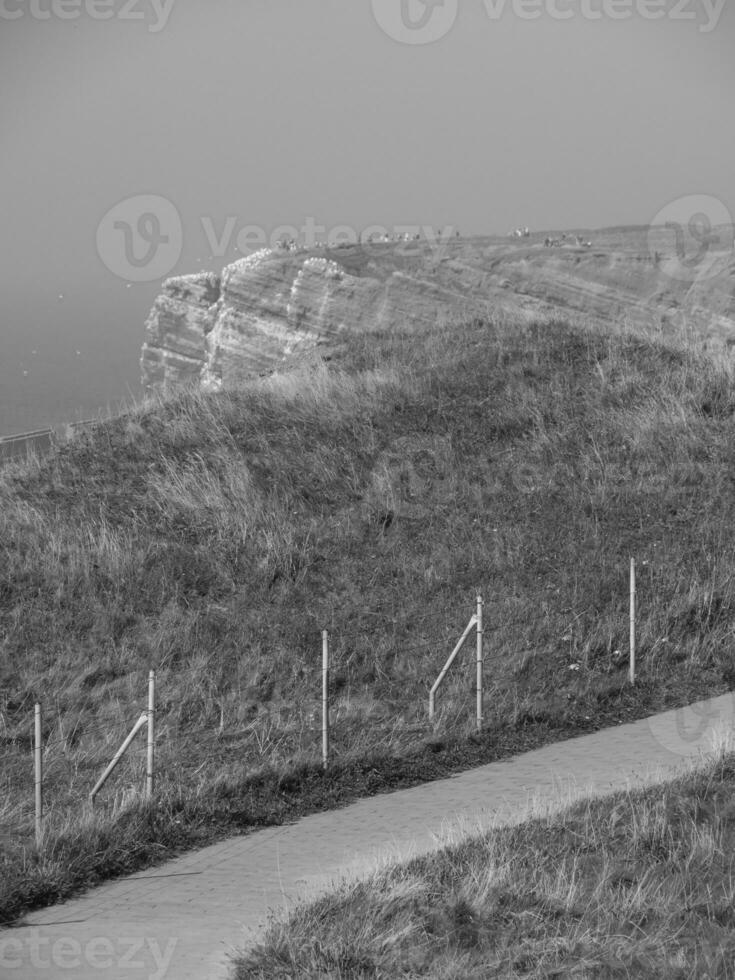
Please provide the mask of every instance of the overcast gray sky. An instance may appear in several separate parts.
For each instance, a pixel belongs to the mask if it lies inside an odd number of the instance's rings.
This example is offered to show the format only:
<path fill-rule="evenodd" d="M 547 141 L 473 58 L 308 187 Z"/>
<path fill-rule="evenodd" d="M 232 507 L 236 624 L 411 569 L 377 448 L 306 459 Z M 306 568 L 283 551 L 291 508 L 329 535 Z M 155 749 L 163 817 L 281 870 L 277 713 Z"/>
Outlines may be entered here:
<path fill-rule="evenodd" d="M 733 123 L 735 12 L 716 0 L 446 0 L 443 5 L 400 0 L 0 0 L 0 194 L 0 433 L 39 424 L 33 408 L 53 389 L 54 412 L 65 412 L 92 375 L 106 379 L 88 398 L 115 397 L 135 382 L 145 317 L 164 275 L 220 266 L 236 256 L 237 235 L 248 225 L 261 226 L 267 236 L 279 225 L 349 226 L 359 233 L 367 224 L 455 226 L 464 234 L 503 233 L 519 223 L 539 230 L 650 222 L 668 202 L 694 194 L 707 194 L 735 212 L 735 127 Z M 166 234 L 173 214 L 180 222 L 180 237 L 170 240 L 172 268 L 152 266 L 128 277 L 112 253 L 124 237 L 123 224 L 136 231 L 134 202 L 146 199 L 160 224 L 137 228 L 145 237 Z M 157 213 L 153 198 L 169 201 L 173 211 Z M 8 422 L 9 404 L 25 406 Z"/>

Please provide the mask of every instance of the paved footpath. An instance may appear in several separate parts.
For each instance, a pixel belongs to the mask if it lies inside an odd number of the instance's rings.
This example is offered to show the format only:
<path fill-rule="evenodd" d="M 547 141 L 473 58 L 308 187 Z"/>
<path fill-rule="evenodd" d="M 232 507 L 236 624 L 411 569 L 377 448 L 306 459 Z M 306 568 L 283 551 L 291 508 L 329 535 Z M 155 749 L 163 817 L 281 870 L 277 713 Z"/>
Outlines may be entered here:
<path fill-rule="evenodd" d="M 256 940 L 270 911 L 281 912 L 298 899 L 321 893 L 337 880 L 366 873 L 381 863 L 432 850 L 464 832 L 523 819 L 532 803 L 535 809 L 552 811 L 579 797 L 657 781 L 711 752 L 735 726 L 735 692 L 680 709 L 563 742 L 421 786 L 365 799 L 339 810 L 309 816 L 296 823 L 236 837 L 183 856 L 154 869 L 100 886 L 79 898 L 29 915 L 16 927 L 0 931 L 0 979 L 7 980 L 222 980 L 228 976 L 230 954 Z"/>

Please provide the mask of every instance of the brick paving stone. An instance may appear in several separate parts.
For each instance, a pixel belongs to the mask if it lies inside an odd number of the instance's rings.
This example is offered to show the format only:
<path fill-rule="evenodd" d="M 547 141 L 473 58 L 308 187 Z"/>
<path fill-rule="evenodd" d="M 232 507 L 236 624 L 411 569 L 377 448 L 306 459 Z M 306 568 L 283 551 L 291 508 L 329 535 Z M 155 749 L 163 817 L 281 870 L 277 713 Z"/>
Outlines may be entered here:
<path fill-rule="evenodd" d="M 642 720 L 558 743 L 427 784 L 359 801 L 341 809 L 307 816 L 295 823 L 239 836 L 178 857 L 157 868 L 98 886 L 76 899 L 28 915 L 14 927 L 0 930 L 0 979 L 7 980 L 223 980 L 228 976 L 229 955 L 258 938 L 270 912 L 281 913 L 299 900 L 321 894 L 337 882 L 369 873 L 376 865 L 430 851 L 466 832 L 523 820 L 531 807 L 557 809 L 577 798 L 655 782 L 709 754 L 735 726 L 735 697 L 732 693 Z"/>

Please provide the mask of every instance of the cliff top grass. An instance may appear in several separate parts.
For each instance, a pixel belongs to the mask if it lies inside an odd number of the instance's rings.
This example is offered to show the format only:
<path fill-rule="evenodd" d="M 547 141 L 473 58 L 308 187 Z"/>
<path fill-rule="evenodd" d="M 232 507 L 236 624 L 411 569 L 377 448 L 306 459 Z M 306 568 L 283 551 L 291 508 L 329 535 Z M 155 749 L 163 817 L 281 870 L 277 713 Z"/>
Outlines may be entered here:
<path fill-rule="evenodd" d="M 636 335 L 490 316 L 427 329 L 348 337 L 328 362 L 316 358 L 287 373 L 214 394 L 185 391 L 149 400 L 35 461 L 4 466 L 0 478 L 0 922 L 106 877 L 130 871 L 215 838 L 425 779 L 724 691 L 733 686 L 733 417 L 735 386 L 730 368 L 682 346 Z M 143 776 L 145 741 L 136 742 L 90 812 L 88 792 L 145 706 L 148 670 L 157 670 L 157 794 L 150 806 L 136 800 Z M 427 720 L 428 690 L 474 610 L 477 592 L 484 596 L 486 697 L 483 732 L 474 735 L 474 653 L 469 645 L 441 688 L 435 722 Z M 43 847 L 33 845 L 32 723 L 36 701 L 43 705 L 46 814 Z M 330 630 L 333 758 L 326 775 L 320 762 L 321 629 Z M 633 689 L 627 683 L 628 567 L 631 554 L 638 559 L 638 679 Z"/>
<path fill-rule="evenodd" d="M 735 959 L 735 889 L 733 883 L 735 760 L 731 751 L 662 785 L 582 802 L 559 812 L 532 815 L 525 823 L 461 839 L 436 853 L 374 872 L 358 883 L 347 883 L 330 895 L 297 908 L 288 920 L 275 920 L 258 946 L 235 959 L 233 980 L 360 977 L 421 977 L 430 980 L 525 980 L 554 977 L 644 977 L 648 980 L 679 980 L 733 977 Z"/>

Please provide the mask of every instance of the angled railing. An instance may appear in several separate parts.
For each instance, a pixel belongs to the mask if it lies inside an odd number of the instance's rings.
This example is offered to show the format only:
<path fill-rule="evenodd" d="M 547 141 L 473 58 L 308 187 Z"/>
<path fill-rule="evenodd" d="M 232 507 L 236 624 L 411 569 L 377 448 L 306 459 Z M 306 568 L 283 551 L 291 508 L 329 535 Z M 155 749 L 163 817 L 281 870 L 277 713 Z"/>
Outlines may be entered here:
<path fill-rule="evenodd" d="M 0 464 L 15 459 L 26 457 L 30 452 L 41 453 L 48 452 L 54 445 L 84 428 L 93 424 L 98 420 L 88 419 L 83 421 L 69 423 L 53 428 L 46 428 L 5 436 L 0 436 Z"/>
<path fill-rule="evenodd" d="M 482 696 L 483 637 L 482 618 L 482 597 L 477 595 L 477 611 L 471 618 L 461 637 L 449 657 L 431 689 L 429 696 L 429 718 L 433 719 L 435 712 L 435 699 L 436 693 L 455 659 L 473 628 L 476 628 L 477 643 L 476 650 L 476 726 L 478 733 L 481 729 L 483 713 Z"/>

